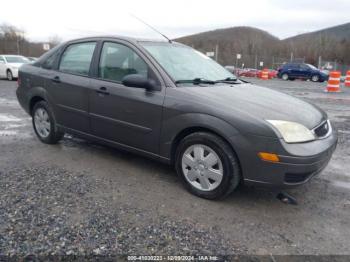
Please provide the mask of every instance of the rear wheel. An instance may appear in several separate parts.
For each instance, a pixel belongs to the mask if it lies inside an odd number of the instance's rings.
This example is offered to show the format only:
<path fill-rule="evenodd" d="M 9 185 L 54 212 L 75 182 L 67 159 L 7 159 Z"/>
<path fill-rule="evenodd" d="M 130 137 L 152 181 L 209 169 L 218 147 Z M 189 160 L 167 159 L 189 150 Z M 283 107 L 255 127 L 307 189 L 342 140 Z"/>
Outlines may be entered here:
<path fill-rule="evenodd" d="M 206 199 L 216 199 L 228 196 L 238 185 L 240 181 L 240 170 L 237 158 L 228 144 L 219 137 L 210 133 L 198 132 L 199 133 L 194 133 L 186 137 L 181 141 L 176 153 L 176 170 L 186 188 L 193 194 Z"/>
<path fill-rule="evenodd" d="M 12 81 L 13 79 L 13 75 L 11 71 L 12 70 L 8 70 L 7 73 L 7 80 Z"/>
<path fill-rule="evenodd" d="M 61 140 L 64 135 L 64 133 L 58 130 L 56 124 L 53 114 L 50 109 L 47 102 L 43 101 L 39 101 L 41 102 L 36 103 L 33 109 L 32 114 L 32 121 L 35 132 L 38 137 L 43 143 L 50 144 L 56 144 L 60 140 Z"/>
<path fill-rule="evenodd" d="M 288 74 L 284 73 L 285 74 L 282 74 L 281 78 L 286 81 L 290 78 L 289 77 Z"/>

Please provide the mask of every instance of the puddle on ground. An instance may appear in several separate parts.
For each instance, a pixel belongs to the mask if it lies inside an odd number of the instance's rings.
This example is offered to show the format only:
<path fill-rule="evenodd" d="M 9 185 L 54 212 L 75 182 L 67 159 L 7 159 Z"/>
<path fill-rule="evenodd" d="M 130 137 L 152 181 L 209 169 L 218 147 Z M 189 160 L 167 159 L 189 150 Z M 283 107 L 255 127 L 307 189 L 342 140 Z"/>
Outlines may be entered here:
<path fill-rule="evenodd" d="M 9 114 L 0 114 L 0 122 L 18 122 L 23 120 L 21 119 Z"/>
<path fill-rule="evenodd" d="M 15 100 L 3 98 L 0 98 L 0 105 L 6 105 L 4 104 L 9 105 L 18 105 L 18 102 Z"/>
<path fill-rule="evenodd" d="M 25 138 L 31 135 L 27 132 L 22 132 L 20 129 L 23 127 L 27 126 L 29 122 L 27 120 L 29 119 L 25 118 L 19 118 L 13 115 L 9 114 L 0 114 L 0 137 L 7 137 L 11 138 L 16 137 Z"/>
<path fill-rule="evenodd" d="M 331 181 L 331 182 L 334 186 L 343 188 L 350 189 L 350 182 L 338 181 Z"/>
<path fill-rule="evenodd" d="M 337 129 L 338 133 L 346 134 L 350 134 L 350 131 L 344 130 L 338 130 Z"/>
<path fill-rule="evenodd" d="M 0 136 L 13 136 L 18 134 L 18 132 L 13 130 L 0 130 Z"/>
<path fill-rule="evenodd" d="M 16 129 L 17 128 L 26 126 L 28 124 L 7 124 L 4 126 L 4 130 L 12 129 Z"/>

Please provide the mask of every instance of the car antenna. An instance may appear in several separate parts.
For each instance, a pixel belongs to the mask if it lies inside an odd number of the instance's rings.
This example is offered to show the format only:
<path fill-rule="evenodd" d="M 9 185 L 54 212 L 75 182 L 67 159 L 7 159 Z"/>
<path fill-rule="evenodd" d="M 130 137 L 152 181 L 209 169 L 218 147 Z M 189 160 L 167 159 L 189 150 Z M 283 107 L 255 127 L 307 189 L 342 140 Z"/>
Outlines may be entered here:
<path fill-rule="evenodd" d="M 136 16 L 132 14 L 129 14 L 132 16 L 140 22 L 152 29 L 152 30 L 156 32 L 168 40 L 169 43 L 172 43 L 172 40 L 167 37 L 167 36 L 163 34 L 152 26 L 147 23 L 141 19 Z"/>

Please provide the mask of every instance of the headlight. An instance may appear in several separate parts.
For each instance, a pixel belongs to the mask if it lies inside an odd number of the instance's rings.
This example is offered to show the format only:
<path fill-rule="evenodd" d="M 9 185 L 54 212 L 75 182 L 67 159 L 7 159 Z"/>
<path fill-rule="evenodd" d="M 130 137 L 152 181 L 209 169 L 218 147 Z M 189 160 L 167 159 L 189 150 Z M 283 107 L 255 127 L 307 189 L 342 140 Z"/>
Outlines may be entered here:
<path fill-rule="evenodd" d="M 313 132 L 301 124 L 294 122 L 278 120 L 265 120 L 274 126 L 278 131 L 281 135 L 285 142 L 290 143 L 295 143 L 302 142 L 311 141 L 315 139 Z"/>

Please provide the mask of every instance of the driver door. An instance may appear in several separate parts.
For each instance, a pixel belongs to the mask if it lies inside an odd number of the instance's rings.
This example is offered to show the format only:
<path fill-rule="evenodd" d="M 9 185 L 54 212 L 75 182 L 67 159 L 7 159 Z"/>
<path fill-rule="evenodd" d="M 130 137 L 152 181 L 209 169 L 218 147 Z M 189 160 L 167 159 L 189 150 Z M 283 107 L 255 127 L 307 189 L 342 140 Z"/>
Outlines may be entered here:
<path fill-rule="evenodd" d="M 139 74 L 153 79 L 160 85 L 159 80 L 140 52 L 124 43 L 114 42 L 104 42 L 101 49 L 95 74 L 95 79 L 91 79 L 89 94 L 89 103 L 91 130 L 92 134 L 101 138 L 137 149 L 157 154 L 159 150 L 159 138 L 161 125 L 163 101 L 165 92 L 164 88 L 160 91 L 149 91 L 145 89 L 123 86 L 122 81 L 123 77 L 130 74 Z"/>
<path fill-rule="evenodd" d="M 300 67 L 301 68 L 300 73 L 301 71 L 300 76 L 302 78 L 309 78 L 311 74 L 311 70 L 307 65 L 303 64 L 301 64 Z"/>

